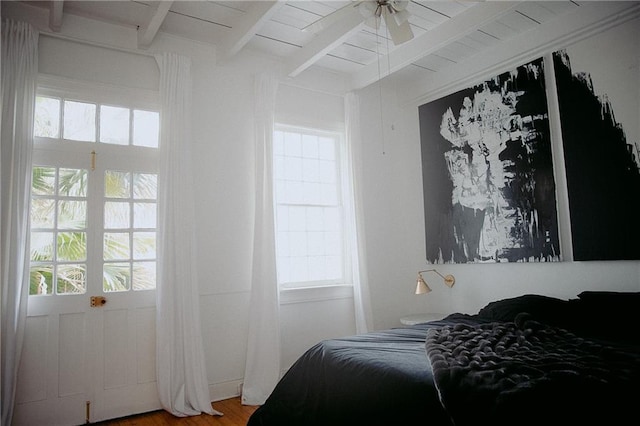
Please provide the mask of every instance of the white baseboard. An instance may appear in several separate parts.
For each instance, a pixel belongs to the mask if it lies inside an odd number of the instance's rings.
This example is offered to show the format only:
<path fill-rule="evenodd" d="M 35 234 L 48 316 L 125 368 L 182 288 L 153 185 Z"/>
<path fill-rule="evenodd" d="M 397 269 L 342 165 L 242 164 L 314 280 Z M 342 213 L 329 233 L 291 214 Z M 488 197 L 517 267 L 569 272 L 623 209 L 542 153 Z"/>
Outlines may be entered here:
<path fill-rule="evenodd" d="M 209 390 L 211 401 L 213 402 L 240 396 L 243 382 L 242 380 L 234 380 L 230 381 L 222 382 L 217 383 L 209 384 Z"/>

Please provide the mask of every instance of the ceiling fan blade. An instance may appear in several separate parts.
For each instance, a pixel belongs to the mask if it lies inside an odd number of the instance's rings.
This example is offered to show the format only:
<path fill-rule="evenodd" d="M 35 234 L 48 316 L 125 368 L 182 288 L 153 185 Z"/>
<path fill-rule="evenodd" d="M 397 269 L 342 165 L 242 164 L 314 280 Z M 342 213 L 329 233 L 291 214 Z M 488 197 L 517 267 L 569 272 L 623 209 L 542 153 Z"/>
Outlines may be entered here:
<path fill-rule="evenodd" d="M 308 25 L 303 28 L 302 27 L 302 31 L 309 32 L 318 33 L 327 28 L 336 22 L 342 19 L 348 15 L 353 13 L 357 13 L 359 4 L 363 2 L 358 1 L 338 9 Z"/>
<path fill-rule="evenodd" d="M 386 25 L 392 40 L 395 45 L 401 44 L 414 38 L 414 35 L 412 31 L 408 20 L 404 20 L 400 25 L 392 15 L 386 12 L 384 15 L 385 23 Z"/>

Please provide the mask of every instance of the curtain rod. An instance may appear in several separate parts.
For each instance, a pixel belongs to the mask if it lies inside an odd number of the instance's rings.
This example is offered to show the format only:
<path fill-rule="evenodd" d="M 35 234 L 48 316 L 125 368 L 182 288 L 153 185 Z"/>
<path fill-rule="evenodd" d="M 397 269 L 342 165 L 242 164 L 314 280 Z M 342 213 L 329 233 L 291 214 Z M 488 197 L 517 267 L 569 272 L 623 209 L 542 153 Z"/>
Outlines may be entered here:
<path fill-rule="evenodd" d="M 103 48 L 121 52 L 126 53 L 155 58 L 154 54 L 152 53 L 111 45 L 94 41 L 82 39 L 57 33 L 46 31 L 39 30 L 41 35 L 53 38 L 74 42 L 91 46 Z"/>

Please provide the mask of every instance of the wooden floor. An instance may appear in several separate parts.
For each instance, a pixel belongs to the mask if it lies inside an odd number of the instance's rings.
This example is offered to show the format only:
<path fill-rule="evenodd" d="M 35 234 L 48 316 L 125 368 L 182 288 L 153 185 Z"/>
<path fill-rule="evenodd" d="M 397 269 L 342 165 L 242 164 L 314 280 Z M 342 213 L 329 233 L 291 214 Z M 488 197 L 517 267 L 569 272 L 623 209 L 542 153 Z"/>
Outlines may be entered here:
<path fill-rule="evenodd" d="M 170 425 L 185 426 L 201 426 L 206 425 L 229 426 L 245 426 L 250 416 L 258 407 L 256 406 L 246 406 L 241 404 L 239 397 L 229 399 L 212 403 L 213 408 L 223 414 L 223 416 L 211 416 L 207 414 L 196 416 L 182 418 L 176 417 L 163 410 L 98 423 L 94 423 L 99 425 L 126 426 L 166 426 Z"/>

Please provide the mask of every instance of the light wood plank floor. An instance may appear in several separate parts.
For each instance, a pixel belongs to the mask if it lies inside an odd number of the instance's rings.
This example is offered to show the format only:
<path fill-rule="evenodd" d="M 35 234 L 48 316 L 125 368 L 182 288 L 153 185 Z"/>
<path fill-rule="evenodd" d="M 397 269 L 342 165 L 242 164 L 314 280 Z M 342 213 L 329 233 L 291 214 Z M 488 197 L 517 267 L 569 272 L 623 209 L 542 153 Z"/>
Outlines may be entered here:
<path fill-rule="evenodd" d="M 256 406 L 246 406 L 241 404 L 239 397 L 229 399 L 212 403 L 214 409 L 223 413 L 223 416 L 212 416 L 205 414 L 183 418 L 176 417 L 163 410 L 97 423 L 94 424 L 103 426 L 107 425 L 112 426 L 202 426 L 206 425 L 225 426 L 245 426 L 250 416 L 258 407 Z"/>

